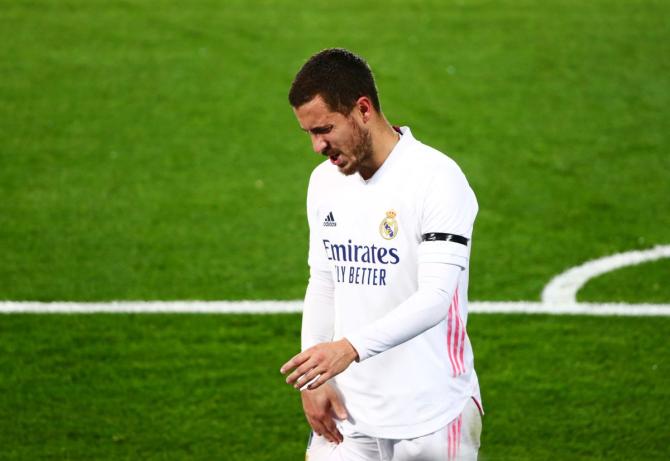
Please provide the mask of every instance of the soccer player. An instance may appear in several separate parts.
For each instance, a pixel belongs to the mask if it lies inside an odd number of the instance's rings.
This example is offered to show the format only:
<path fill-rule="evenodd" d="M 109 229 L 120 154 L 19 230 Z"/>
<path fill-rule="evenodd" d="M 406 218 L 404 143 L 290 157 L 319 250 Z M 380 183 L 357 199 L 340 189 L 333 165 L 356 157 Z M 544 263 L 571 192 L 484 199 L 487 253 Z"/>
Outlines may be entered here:
<path fill-rule="evenodd" d="M 466 329 L 469 262 L 473 224 L 478 208 L 476 198 L 460 168 L 450 158 L 415 139 L 409 127 L 393 127 L 382 113 L 372 72 L 364 60 L 345 49 L 326 49 L 312 56 L 297 73 L 288 97 L 301 128 L 310 135 L 314 151 L 328 158 L 312 172 L 306 197 L 310 232 L 309 255 L 310 277 L 305 296 L 302 324 L 302 351 L 281 367 L 287 382 L 300 390 L 306 417 L 313 431 L 307 451 L 309 461 L 343 461 L 476 460 L 479 446 L 482 407 L 472 348 Z"/>

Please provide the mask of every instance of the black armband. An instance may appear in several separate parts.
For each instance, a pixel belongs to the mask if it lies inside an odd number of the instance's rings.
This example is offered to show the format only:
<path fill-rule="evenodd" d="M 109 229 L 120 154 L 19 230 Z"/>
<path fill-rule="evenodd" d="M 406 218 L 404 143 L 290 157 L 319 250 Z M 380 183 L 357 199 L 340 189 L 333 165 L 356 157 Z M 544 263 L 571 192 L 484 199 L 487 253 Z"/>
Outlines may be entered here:
<path fill-rule="evenodd" d="M 461 244 L 467 247 L 469 239 L 465 237 L 459 235 L 447 233 L 427 233 L 422 235 L 422 241 L 449 241 Z"/>

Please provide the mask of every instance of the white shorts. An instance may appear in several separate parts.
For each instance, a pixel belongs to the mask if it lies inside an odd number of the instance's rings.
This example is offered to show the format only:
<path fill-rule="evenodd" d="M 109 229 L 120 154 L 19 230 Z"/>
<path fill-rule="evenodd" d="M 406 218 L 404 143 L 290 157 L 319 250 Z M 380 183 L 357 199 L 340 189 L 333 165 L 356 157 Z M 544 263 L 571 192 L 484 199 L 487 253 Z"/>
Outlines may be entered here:
<path fill-rule="evenodd" d="M 473 399 L 469 399 L 461 415 L 443 428 L 433 433 L 413 439 L 382 439 L 359 434 L 344 437 L 344 441 L 340 444 L 335 444 L 328 441 L 324 437 L 312 434 L 307 450 L 306 461 L 476 461 L 479 448 L 482 423 L 479 406 Z"/>

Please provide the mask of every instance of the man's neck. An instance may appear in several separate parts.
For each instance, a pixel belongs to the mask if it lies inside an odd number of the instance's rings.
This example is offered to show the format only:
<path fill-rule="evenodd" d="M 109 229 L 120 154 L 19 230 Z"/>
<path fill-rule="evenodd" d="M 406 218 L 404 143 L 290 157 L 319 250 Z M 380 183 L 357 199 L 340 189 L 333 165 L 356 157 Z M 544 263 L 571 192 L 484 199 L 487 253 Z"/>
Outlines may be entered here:
<path fill-rule="evenodd" d="M 366 180 L 370 179 L 386 160 L 400 139 L 400 135 L 383 116 L 378 125 L 370 128 L 370 132 L 372 139 L 372 158 L 369 166 L 360 168 L 359 174 Z"/>

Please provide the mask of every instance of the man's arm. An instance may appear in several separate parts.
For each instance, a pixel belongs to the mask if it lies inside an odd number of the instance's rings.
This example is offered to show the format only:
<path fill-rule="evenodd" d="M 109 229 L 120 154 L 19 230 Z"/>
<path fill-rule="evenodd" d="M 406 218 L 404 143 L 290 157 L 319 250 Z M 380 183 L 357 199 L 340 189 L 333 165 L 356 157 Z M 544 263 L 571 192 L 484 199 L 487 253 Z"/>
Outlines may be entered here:
<path fill-rule="evenodd" d="M 319 343 L 332 341 L 334 330 L 334 285 L 330 271 L 326 271 L 310 268 L 310 277 L 305 295 L 302 318 L 301 341 L 301 350 L 307 349 Z"/>
<path fill-rule="evenodd" d="M 355 333 L 338 341 L 318 344 L 307 349 L 295 356 L 281 368 L 283 374 L 293 369 L 286 382 L 302 389 L 309 382 L 309 389 L 315 389 L 344 370 L 355 360 L 363 360 L 403 343 L 431 328 L 446 318 L 462 267 L 448 262 L 441 261 L 439 248 L 432 242 L 425 242 L 420 246 L 419 279 L 419 286 L 417 291 L 405 301 L 386 315 Z M 443 259 L 453 261 L 449 257 Z"/>
<path fill-rule="evenodd" d="M 420 260 L 418 267 L 419 288 L 415 293 L 388 314 L 369 325 L 347 337 L 358 353 L 360 360 L 364 360 L 405 342 L 415 337 L 433 327 L 446 318 L 458 284 L 460 273 L 464 268 L 450 262 L 435 260 L 429 262 L 421 260 L 422 253 L 426 257 L 426 246 L 435 246 L 425 241 L 419 248 Z M 431 253 L 431 259 L 437 256 Z"/>
<path fill-rule="evenodd" d="M 303 351 L 317 344 L 331 341 L 333 336 L 334 316 L 333 280 L 330 272 L 310 269 L 310 278 L 306 292 L 303 313 L 301 339 Z M 347 418 L 347 412 L 336 390 L 331 385 L 327 384 L 315 390 L 303 389 L 301 393 L 301 398 L 306 419 L 316 434 L 324 436 L 328 440 L 335 443 L 341 443 L 343 438 L 336 426 L 334 418 L 343 419 Z"/>
<path fill-rule="evenodd" d="M 446 317 L 462 270 L 468 266 L 470 253 L 469 242 L 478 208 L 475 196 L 459 168 L 451 161 L 437 167 L 432 180 L 426 183 L 423 199 L 419 200 L 421 221 L 420 227 L 423 238 L 418 250 L 418 289 L 414 294 L 382 318 L 339 341 L 318 344 L 298 354 L 282 367 L 282 372 L 293 370 L 286 382 L 298 388 L 311 381 L 310 388 L 314 389 L 343 371 L 355 360 L 363 360 L 404 342 L 420 334 L 434 326 Z"/>
<path fill-rule="evenodd" d="M 310 229 L 310 244 L 309 253 L 310 277 L 306 291 L 303 310 L 301 338 L 301 350 L 307 349 L 319 343 L 332 341 L 334 330 L 334 282 L 321 248 L 317 229 L 319 229 L 311 193 L 312 185 L 310 180 L 310 192 L 308 190 L 307 213 Z M 321 435 L 331 442 L 338 443 L 342 442 L 342 435 L 338 430 L 334 418 L 344 419 L 348 415 L 338 393 L 331 385 L 327 384 L 314 391 L 304 389 L 301 393 L 301 399 L 306 419 L 316 434 Z"/>

